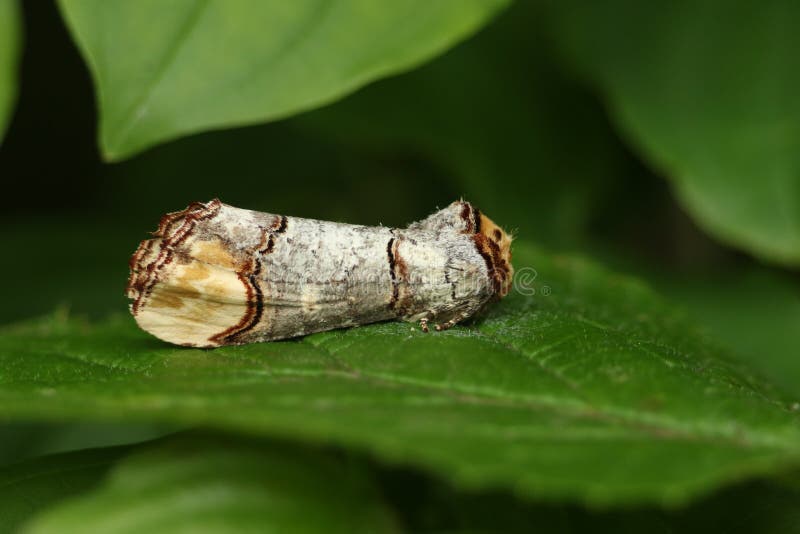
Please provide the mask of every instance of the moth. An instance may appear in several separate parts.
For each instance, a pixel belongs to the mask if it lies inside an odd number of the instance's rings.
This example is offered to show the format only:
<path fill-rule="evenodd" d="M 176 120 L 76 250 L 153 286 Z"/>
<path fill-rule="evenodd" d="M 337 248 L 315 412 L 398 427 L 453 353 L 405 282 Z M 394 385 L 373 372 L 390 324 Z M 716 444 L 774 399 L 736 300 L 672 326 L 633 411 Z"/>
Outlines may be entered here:
<path fill-rule="evenodd" d="M 215 199 L 205 203 L 192 203 L 186 209 L 164 215 L 151 239 L 143 240 L 130 260 L 130 275 L 127 286 L 131 312 L 140 327 L 163 341 L 185 346 L 212 347 L 285 339 L 321 331 L 395 319 L 419 323 L 423 331 L 444 330 L 474 315 L 489 303 L 506 295 L 512 282 L 511 237 L 470 203 L 460 200 L 405 228 L 372 227 L 276 215 L 237 208 Z"/>

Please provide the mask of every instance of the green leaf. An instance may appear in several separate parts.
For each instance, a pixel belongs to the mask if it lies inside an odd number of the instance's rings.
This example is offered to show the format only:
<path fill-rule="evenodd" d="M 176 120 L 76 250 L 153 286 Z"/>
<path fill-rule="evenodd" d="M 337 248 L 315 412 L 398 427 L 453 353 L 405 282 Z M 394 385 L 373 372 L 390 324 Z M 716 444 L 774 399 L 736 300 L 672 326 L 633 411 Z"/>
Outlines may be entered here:
<path fill-rule="evenodd" d="M 375 79 L 417 66 L 470 34 L 506 4 L 508 0 L 407 0 L 377 4 L 368 0 L 306 0 L 287 3 L 279 0 L 235 2 L 201 0 L 157 1 L 60 0 L 62 12 L 93 74 L 100 106 L 100 144 L 107 160 L 121 160 L 160 142 L 207 129 L 239 126 L 285 117 L 332 101 Z"/>
<path fill-rule="evenodd" d="M 115 448 L 95 449 L 36 458 L 8 467 L 0 468 L 0 533 L 17 532 L 20 525 L 37 513 L 63 500 L 85 491 L 99 483 L 114 462 L 129 452 L 129 447 L 113 447 Z"/>
<path fill-rule="evenodd" d="M 800 285 L 790 277 L 759 268 L 752 268 L 693 277 L 685 276 L 678 279 L 673 276 L 663 276 L 655 282 L 660 290 L 674 301 L 685 305 L 696 324 L 703 327 L 732 354 L 769 378 L 776 384 L 800 398 L 800 334 L 797 326 L 800 322 Z"/>
<path fill-rule="evenodd" d="M 800 44 L 796 29 L 800 21 L 800 3 L 784 0 L 765 2 L 678 1 L 657 7 L 632 0 L 617 0 L 611 3 L 573 2 L 552 3 L 559 20 L 556 35 L 581 71 L 605 93 L 614 119 L 640 153 L 673 182 L 679 199 L 700 225 L 721 240 L 763 258 L 789 265 L 800 265 L 800 97 L 800 61 L 796 52 Z"/>
<path fill-rule="evenodd" d="M 22 22 L 16 0 L 0 0 L 0 142 L 2 141 L 5 131 L 12 115 L 13 106 L 16 99 L 17 91 L 18 64 L 22 32 Z"/>
<path fill-rule="evenodd" d="M 518 242 L 515 249 L 516 289 L 479 323 L 445 332 L 424 334 L 410 324 L 394 322 L 308 336 L 302 339 L 204 351 L 166 346 L 137 329 L 127 315 L 96 325 L 56 317 L 4 328 L 0 342 L 0 417 L 23 419 L 100 418 L 118 420 L 151 420 L 218 427 L 319 442 L 332 442 L 367 451 L 386 461 L 407 463 L 432 471 L 465 488 L 503 487 L 531 496 L 580 499 L 597 504 L 652 502 L 676 504 L 730 481 L 796 466 L 800 460 L 800 423 L 789 399 L 725 358 L 724 354 L 695 333 L 691 325 L 640 284 L 578 259 L 556 256 Z"/>
<path fill-rule="evenodd" d="M 147 532 L 391 532 L 396 530 L 391 517 L 362 469 L 343 460 L 295 447 L 260 444 L 229 438 L 188 434 L 134 448 L 132 453 L 117 463 L 100 486 L 41 514 L 27 525 L 26 532 L 40 533 L 101 532 L 106 533 Z M 70 468 L 72 456 L 63 457 L 65 470 Z M 20 497 L 12 493 L 10 497 L 19 506 Z M 99 455 L 106 454 L 102 450 L 93 453 Z"/>
<path fill-rule="evenodd" d="M 60 531 L 118 532 L 121 525 L 138 532 L 148 527 L 157 532 L 180 529 L 197 532 L 199 520 L 204 526 L 222 523 L 238 532 L 248 526 L 249 515 L 238 513 L 269 489 L 271 496 L 293 496 L 292 504 L 300 504 L 308 512 L 298 517 L 275 513 L 276 499 L 270 498 L 264 507 L 250 511 L 264 515 L 261 528 L 299 530 L 318 527 L 318 515 L 340 505 L 350 525 L 361 519 L 360 531 L 390 531 L 393 526 L 382 500 L 407 532 L 641 532 L 655 527 L 665 532 L 795 533 L 800 528 L 797 490 L 775 484 L 753 483 L 735 487 L 680 510 L 645 508 L 614 510 L 590 510 L 574 505 L 529 502 L 502 492 L 483 493 L 459 492 L 437 480 L 400 470 L 370 472 L 369 479 L 380 479 L 380 488 L 375 488 L 367 478 L 365 459 L 328 450 L 313 451 L 281 444 L 196 432 L 129 447 L 90 450 L 35 459 L 0 471 L 0 532 L 18 532 L 21 525 L 35 517 L 34 524 L 42 529 L 44 524 Z M 203 506 L 202 495 L 211 485 L 245 497 L 237 511 L 229 506 L 205 506 L 201 518 L 185 510 L 194 504 Z M 169 509 L 170 502 L 180 492 L 182 506 Z M 55 499 L 41 499 L 42 495 L 59 497 Z M 343 480 L 346 485 L 344 493 L 339 487 Z M 340 525 L 336 517 L 328 524 Z"/>
<path fill-rule="evenodd" d="M 618 249 L 597 246 L 594 253 L 616 269 L 633 275 L 653 285 L 660 294 L 685 310 L 689 318 L 699 330 L 728 353 L 795 397 L 800 398 L 800 333 L 796 327 L 800 322 L 800 281 L 788 273 L 755 264 L 752 260 L 734 261 L 727 255 L 714 256 L 698 261 L 703 256 L 689 238 L 685 240 L 689 247 L 685 265 L 679 261 L 663 262 L 647 258 L 632 248 Z"/>

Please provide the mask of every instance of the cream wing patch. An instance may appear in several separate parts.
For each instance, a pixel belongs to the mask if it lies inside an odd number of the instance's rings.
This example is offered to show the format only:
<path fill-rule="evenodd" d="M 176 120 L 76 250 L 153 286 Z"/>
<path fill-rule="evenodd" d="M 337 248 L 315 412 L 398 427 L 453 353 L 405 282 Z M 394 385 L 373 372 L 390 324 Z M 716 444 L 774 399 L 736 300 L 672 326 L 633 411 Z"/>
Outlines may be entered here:
<path fill-rule="evenodd" d="M 141 328 L 170 343 L 202 347 L 218 346 L 210 340 L 223 333 L 231 326 L 239 323 L 248 304 L 248 295 L 245 286 L 234 271 L 196 261 L 183 265 L 170 265 L 164 268 L 161 276 L 164 281 L 155 285 L 135 316 L 137 322 Z"/>

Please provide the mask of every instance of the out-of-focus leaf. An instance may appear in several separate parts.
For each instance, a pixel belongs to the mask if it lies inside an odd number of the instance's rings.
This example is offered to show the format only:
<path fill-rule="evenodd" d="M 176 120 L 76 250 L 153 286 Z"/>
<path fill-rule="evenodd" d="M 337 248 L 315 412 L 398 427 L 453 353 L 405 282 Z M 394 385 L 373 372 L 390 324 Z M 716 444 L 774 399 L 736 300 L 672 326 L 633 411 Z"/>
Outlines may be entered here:
<path fill-rule="evenodd" d="M 61 454 L 36 458 L 8 467 L 0 468 L 0 533 L 18 532 L 20 525 L 37 513 L 67 498 L 72 497 L 89 489 L 100 481 L 114 462 L 129 452 L 129 447 L 114 447 Z"/>
<path fill-rule="evenodd" d="M 548 254 L 519 242 L 514 259 L 520 273 L 515 291 L 478 324 L 426 335 L 406 323 L 389 323 L 313 335 L 302 339 L 205 351 L 168 347 L 136 329 L 129 316 L 93 326 L 76 321 L 52 319 L 6 327 L 0 337 L 0 417 L 22 419 L 95 418 L 201 424 L 321 442 L 333 442 L 368 451 L 383 460 L 420 466 L 467 488 L 506 487 L 527 495 L 551 498 L 575 498 L 594 503 L 678 503 L 730 481 L 794 466 L 800 461 L 800 424 L 787 399 L 728 360 L 694 333 L 694 328 L 643 286 L 584 261 Z"/>
<path fill-rule="evenodd" d="M 0 533 L 17 532 L 22 524 L 41 513 L 44 517 L 70 515 L 61 528 L 71 527 L 73 513 L 84 513 L 84 531 L 102 521 L 104 528 L 112 518 L 130 517 L 130 529 L 141 529 L 148 520 L 142 510 L 163 512 L 153 530 L 164 531 L 166 520 L 175 520 L 169 529 L 184 528 L 198 529 L 192 514 L 179 515 L 210 486 L 241 491 L 249 481 L 258 489 L 271 488 L 279 483 L 277 495 L 285 495 L 294 487 L 290 483 L 317 470 L 319 491 L 337 492 L 329 487 L 345 480 L 349 495 L 360 501 L 356 514 L 363 518 L 373 514 L 372 528 L 391 529 L 391 520 L 383 514 L 388 506 L 407 532 L 532 532 L 553 533 L 576 532 L 638 532 L 655 529 L 671 532 L 724 532 L 792 534 L 800 531 L 798 490 L 773 484 L 753 483 L 725 490 L 683 509 L 665 511 L 647 507 L 630 510 L 589 510 L 570 504 L 530 502 L 506 492 L 458 492 L 441 481 L 409 471 L 371 472 L 369 478 L 380 478 L 379 491 L 386 506 L 375 496 L 375 489 L 365 482 L 364 464 L 357 459 L 320 451 L 315 453 L 296 446 L 290 452 L 287 446 L 207 434 L 186 434 L 136 446 L 95 449 L 32 459 L 17 465 L 0 469 Z M 213 525 L 223 522 L 239 531 L 248 525 L 231 514 L 231 506 L 208 506 L 202 519 Z M 168 499 L 181 491 L 187 500 L 174 514 L 164 509 Z M 238 471 L 254 458 L 266 458 L 266 464 L 246 475 Z M 221 463 L 244 451 L 244 460 L 232 462 L 234 469 L 221 469 Z M 311 515 L 316 512 L 314 500 L 302 497 L 301 501 Z M 309 524 L 305 517 L 293 521 L 296 530 Z M 263 529 L 274 524 L 264 517 Z M 279 464 L 278 479 L 272 467 Z"/>
<path fill-rule="evenodd" d="M 800 4 L 789 0 L 770 0 L 766 2 L 679 1 L 657 5 L 627 0 L 608 2 L 554 2 L 551 7 L 558 18 L 556 35 L 576 65 L 607 96 L 611 114 L 630 141 L 652 165 L 672 180 L 679 198 L 700 225 L 719 239 L 768 260 L 800 266 L 800 97 L 800 57 L 796 52 L 799 46 Z"/>
<path fill-rule="evenodd" d="M 14 103 L 17 95 L 18 59 L 20 50 L 22 25 L 17 0 L 0 0 L 0 143 L 2 141 L 7 125 L 11 117 Z"/>
<path fill-rule="evenodd" d="M 228 1 L 212 0 L 140 1 L 108 0 L 61 0 L 60 5 L 71 30 L 88 63 L 96 85 L 100 110 L 100 145 L 107 159 L 120 160 L 163 141 L 203 130 L 244 125 L 283 117 L 330 102 L 377 78 L 415 67 L 474 31 L 506 4 L 506 0 L 405 0 L 377 4 L 368 0 Z"/>
<path fill-rule="evenodd" d="M 101 532 L 106 533 L 167 532 L 392 532 L 396 530 L 391 516 L 360 466 L 313 451 L 222 437 L 189 434 L 131 448 L 130 454 L 118 461 L 100 485 L 34 517 L 24 530 L 39 533 Z M 106 459 L 107 450 L 97 450 L 43 460 L 62 472 L 64 480 L 70 479 L 75 457 Z M 7 507 L 24 505 L 22 495 L 8 488 L 4 495 Z M 39 476 L 24 483 L 32 491 L 45 491 L 46 477 Z M 35 475 L 40 469 L 40 464 L 27 465 Z"/>
<path fill-rule="evenodd" d="M 0 467 L 35 457 L 89 448 L 108 447 L 143 441 L 163 436 L 181 429 L 174 426 L 151 424 L 136 424 L 129 422 L 121 424 L 107 424 L 72 422 L 62 423 L 22 423 L 0 424 Z"/>
<path fill-rule="evenodd" d="M 419 69 L 392 79 L 382 80 L 333 105 L 302 116 L 291 121 L 305 128 L 325 135 L 372 158 L 377 154 L 419 154 L 437 164 L 453 188 L 489 213 L 502 213 L 506 226 L 515 229 L 519 236 L 565 250 L 573 247 L 584 235 L 590 220 L 608 197 L 616 194 L 620 175 L 630 171 L 628 158 L 607 120 L 599 103 L 578 84 L 566 76 L 554 59 L 552 47 L 546 36 L 548 24 L 542 6 L 534 2 L 517 2 L 475 37 Z"/>

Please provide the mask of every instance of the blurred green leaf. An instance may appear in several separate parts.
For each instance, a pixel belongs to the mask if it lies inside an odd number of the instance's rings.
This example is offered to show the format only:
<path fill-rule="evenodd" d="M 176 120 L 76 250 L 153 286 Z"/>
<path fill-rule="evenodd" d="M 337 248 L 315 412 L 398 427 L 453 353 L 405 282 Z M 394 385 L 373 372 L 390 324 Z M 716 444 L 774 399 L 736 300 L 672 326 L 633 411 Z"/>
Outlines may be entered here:
<path fill-rule="evenodd" d="M 105 533 L 146 532 L 389 532 L 396 530 L 393 520 L 363 471 L 357 465 L 296 447 L 268 445 L 229 438 L 188 434 L 133 448 L 130 454 L 117 463 L 101 485 L 39 515 L 23 530 L 37 533 L 101 532 Z M 72 471 L 74 455 L 61 456 L 63 472 Z M 17 506 L 23 504 L 18 493 L 4 496 Z M 105 450 L 97 450 L 93 455 L 106 455 Z"/>
<path fill-rule="evenodd" d="M 0 0 L 0 143 L 2 141 L 5 131 L 12 115 L 13 107 L 17 93 L 18 63 L 21 43 L 22 23 L 18 7 L 17 0 Z"/>
<path fill-rule="evenodd" d="M 198 532 L 196 514 L 186 512 L 210 487 L 265 496 L 265 489 L 278 489 L 270 495 L 294 495 L 293 504 L 301 503 L 312 517 L 317 513 L 317 488 L 325 510 L 342 503 L 332 484 L 346 484 L 344 512 L 357 517 L 348 519 L 351 525 L 360 518 L 371 521 L 371 530 L 360 524 L 358 531 L 390 531 L 392 524 L 385 507 L 391 507 L 391 513 L 407 532 L 539 532 L 543 533 L 594 532 L 633 533 L 645 531 L 681 532 L 790 533 L 800 532 L 800 505 L 797 490 L 775 484 L 754 483 L 733 487 L 678 511 L 643 508 L 616 510 L 590 510 L 570 504 L 530 502 L 505 492 L 459 492 L 440 481 L 406 471 L 371 470 L 368 483 L 364 459 L 331 451 L 312 451 L 293 445 L 291 451 L 286 445 L 205 433 L 192 433 L 134 446 L 90 450 L 37 458 L 0 471 L 0 532 L 15 532 L 34 516 L 51 525 L 58 517 L 58 527 L 71 530 L 74 514 L 83 513 L 84 531 L 115 532 L 106 524 L 127 517 L 125 527 L 139 531 L 148 526 L 157 532 L 182 528 Z M 239 532 L 248 525 L 231 514 L 231 506 L 209 506 L 203 507 L 203 526 L 223 523 Z M 309 526 L 308 517 L 292 518 L 288 515 L 272 513 L 263 519 L 262 528 L 286 517 L 295 530 Z M 180 508 L 167 509 L 167 503 L 180 492 L 182 497 Z M 296 481 L 312 477 L 319 477 L 305 488 L 299 488 Z M 350 498 L 357 499 L 360 507 L 350 511 Z M 242 471 L 258 458 L 256 469 Z M 249 496 L 240 511 L 255 499 Z M 276 505 L 277 499 L 270 499 L 267 505 Z"/>
<path fill-rule="evenodd" d="M 130 451 L 130 447 L 113 447 L 40 457 L 0 469 L 0 532 L 5 533 L 17 532 L 20 525 L 37 513 L 57 503 L 87 490 L 100 482 L 113 463 Z"/>
<path fill-rule="evenodd" d="M 508 0 L 443 0 L 436 2 L 413 0 L 377 4 L 367 0 L 306 0 L 287 3 L 279 0 L 238 2 L 181 0 L 165 3 L 157 1 L 60 0 L 60 5 L 70 28 L 91 69 L 97 89 L 100 111 L 100 144 L 107 160 L 121 160 L 160 142 L 207 129 L 237 126 L 276 119 L 328 103 L 375 79 L 417 66 L 471 33 L 506 4 Z"/>
<path fill-rule="evenodd" d="M 371 521 L 372 530 L 390 531 L 393 522 L 386 514 L 385 502 L 408 532 L 597 532 L 632 533 L 650 530 L 677 532 L 800 533 L 800 503 L 796 490 L 774 484 L 752 483 L 720 492 L 685 509 L 667 511 L 651 508 L 616 510 L 589 510 L 569 504 L 529 502 L 503 492 L 459 492 L 439 481 L 405 471 L 382 474 L 378 489 L 367 483 L 364 463 L 360 458 L 284 445 L 194 432 L 134 446 L 89 450 L 38 458 L 0 470 L 0 532 L 18 532 L 21 525 L 35 516 L 50 526 L 58 519 L 58 530 L 70 532 L 76 514 L 83 514 L 83 531 L 116 532 L 107 523 L 114 521 L 138 532 L 149 526 L 155 531 L 186 529 L 198 532 L 196 513 L 187 513 L 186 508 L 199 503 L 210 487 L 227 490 L 225 504 L 245 492 L 250 495 L 237 511 L 264 513 L 246 508 L 253 500 L 252 493 L 264 498 L 266 489 L 272 490 L 267 506 L 279 503 L 275 496 L 293 495 L 292 505 L 301 502 L 312 518 L 317 512 L 317 496 L 322 500 L 324 511 L 343 502 L 330 503 L 340 493 L 330 485 L 346 484 L 344 511 L 351 525 L 360 518 Z M 222 523 L 238 532 L 247 527 L 245 514 L 232 515 L 230 506 L 204 506 L 203 526 Z M 287 515 L 272 513 L 263 519 L 262 529 L 285 517 L 295 530 L 309 525 L 307 516 L 292 519 L 289 506 Z M 168 500 L 181 493 L 180 507 L 167 508 Z M 358 499 L 359 507 L 351 511 L 349 498 Z M 307 487 L 298 487 L 297 481 L 306 481 Z M 309 477 L 319 478 L 308 485 Z M 372 471 L 370 479 L 381 473 Z"/>
<path fill-rule="evenodd" d="M 797 465 L 800 458 L 800 422 L 780 393 L 725 359 L 723 354 L 694 333 L 693 327 L 642 285 L 581 260 L 548 254 L 519 242 L 515 250 L 518 288 L 475 325 L 427 335 L 405 323 L 389 323 L 313 335 L 302 339 L 204 351 L 169 347 L 138 330 L 128 316 L 94 326 L 58 317 L 3 328 L 0 338 L 0 417 L 20 419 L 72 419 L 151 420 L 212 426 L 352 446 L 391 462 L 402 462 L 425 468 L 467 488 L 503 487 L 546 498 L 578 498 L 592 503 L 681 502 L 724 483 Z"/>
<path fill-rule="evenodd" d="M 381 154 L 414 153 L 436 163 L 454 190 L 479 205 L 486 213 L 503 213 L 504 224 L 523 238 L 565 250 L 579 242 L 604 199 L 615 194 L 620 175 L 628 172 L 629 160 L 596 99 L 577 83 L 567 77 L 553 57 L 552 46 L 546 36 L 549 24 L 541 5 L 535 2 L 516 2 L 478 35 L 414 72 L 377 82 L 338 103 L 291 120 L 305 129 L 322 133 L 368 158 Z"/>
<path fill-rule="evenodd" d="M 0 424 L 0 467 L 38 456 L 48 455 L 87 448 L 109 447 L 153 439 L 181 430 L 181 427 L 152 424 L 136 424 L 129 422 L 118 424 L 107 424 L 86 422 L 68 423 L 32 423 L 19 422 L 7 424 Z"/>
<path fill-rule="evenodd" d="M 607 97 L 611 114 L 630 141 L 654 166 L 673 181 L 678 196 L 700 225 L 717 238 L 765 259 L 790 265 L 800 265 L 800 97 L 800 56 L 795 52 L 800 44 L 796 29 L 800 23 L 800 4 L 789 0 L 771 0 L 766 2 L 678 1 L 656 6 L 631 0 L 607 2 L 552 2 L 553 11 L 558 17 L 556 35 L 575 64 Z"/>

